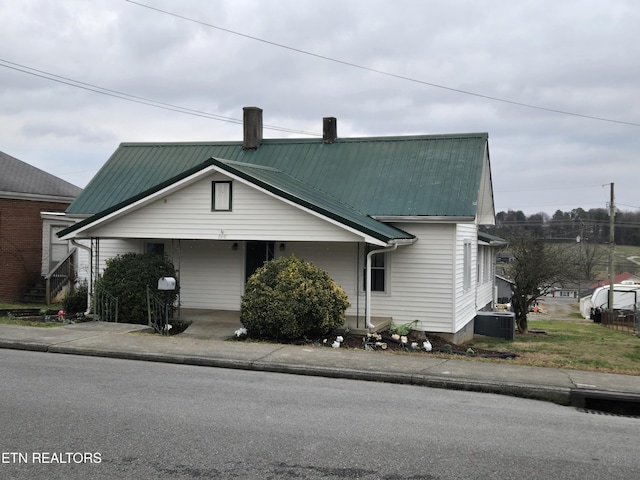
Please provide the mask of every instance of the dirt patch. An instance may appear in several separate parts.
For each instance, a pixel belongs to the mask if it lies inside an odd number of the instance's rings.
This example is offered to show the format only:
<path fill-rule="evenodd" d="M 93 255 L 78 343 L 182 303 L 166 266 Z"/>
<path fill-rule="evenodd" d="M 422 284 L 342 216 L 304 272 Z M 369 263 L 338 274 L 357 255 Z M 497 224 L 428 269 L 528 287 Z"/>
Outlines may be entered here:
<path fill-rule="evenodd" d="M 304 339 L 288 342 L 279 342 L 275 340 L 270 340 L 279 343 L 285 343 L 304 346 L 310 346 L 324 348 L 337 348 L 373 351 L 383 353 L 405 353 L 421 355 L 431 355 L 436 354 L 484 358 L 507 359 L 518 357 L 516 353 L 484 349 L 455 344 L 440 337 L 422 332 L 413 331 L 405 337 L 395 335 L 388 331 L 365 336 L 346 334 L 333 334 L 317 339 Z M 233 340 L 242 340 L 248 338 L 242 334 L 239 338 L 234 336 Z M 259 341 L 270 341 L 267 339 L 252 339 Z"/>
<path fill-rule="evenodd" d="M 373 336 L 368 338 L 359 336 L 351 335 L 346 336 L 341 344 L 341 347 L 355 349 L 372 350 L 384 352 L 402 352 L 422 354 L 446 354 L 464 356 L 490 358 L 513 358 L 517 356 L 516 354 L 476 348 L 470 348 L 466 346 L 452 343 L 440 337 L 433 335 L 429 335 L 426 337 L 431 348 L 428 352 L 423 342 L 412 340 L 410 335 L 407 339 L 407 342 L 394 338 L 390 332 L 382 332 L 379 339 Z M 327 341 L 324 345 L 330 346 L 334 343 Z"/>
<path fill-rule="evenodd" d="M 552 297 L 544 297 L 538 301 L 538 312 L 529 312 L 528 317 L 529 320 L 541 319 L 548 320 L 577 320 L 576 316 L 579 312 L 579 300 L 574 298 Z"/>

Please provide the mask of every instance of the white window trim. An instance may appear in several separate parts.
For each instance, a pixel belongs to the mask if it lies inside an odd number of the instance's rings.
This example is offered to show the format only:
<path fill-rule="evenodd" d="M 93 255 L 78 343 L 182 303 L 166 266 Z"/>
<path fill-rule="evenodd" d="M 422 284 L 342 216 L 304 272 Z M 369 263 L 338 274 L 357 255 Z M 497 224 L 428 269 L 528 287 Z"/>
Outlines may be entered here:
<path fill-rule="evenodd" d="M 375 290 L 371 289 L 371 294 L 378 296 L 383 295 L 387 295 L 391 293 L 390 276 L 390 269 L 391 257 L 388 252 L 378 254 L 373 256 L 381 255 L 384 259 L 384 267 L 381 268 L 384 270 L 384 290 Z M 363 292 L 366 291 L 366 257 L 368 252 L 372 250 L 377 250 L 374 248 L 368 251 L 365 246 L 363 253 L 363 265 L 365 265 L 362 269 L 362 278 L 361 289 Z M 380 270 L 380 267 L 374 267 L 372 264 L 372 275 L 374 270 Z"/>
<path fill-rule="evenodd" d="M 211 207 L 212 211 L 220 212 L 221 211 L 232 211 L 232 181 L 213 181 L 212 183 L 212 194 Z M 219 192 L 217 186 L 223 186 L 227 186 L 227 189 L 221 188 Z"/>

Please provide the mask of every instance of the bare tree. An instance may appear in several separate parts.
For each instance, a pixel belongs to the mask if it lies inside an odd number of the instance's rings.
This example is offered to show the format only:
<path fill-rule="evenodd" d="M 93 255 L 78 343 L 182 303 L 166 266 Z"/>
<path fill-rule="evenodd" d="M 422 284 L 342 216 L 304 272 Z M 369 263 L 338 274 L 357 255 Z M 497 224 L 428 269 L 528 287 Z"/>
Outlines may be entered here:
<path fill-rule="evenodd" d="M 511 287 L 512 291 L 512 303 L 519 332 L 525 334 L 528 330 L 528 321 L 527 316 L 531 306 L 541 297 L 547 294 L 555 284 L 563 282 L 572 276 L 572 266 L 573 260 L 566 247 L 558 244 L 545 243 L 542 239 L 537 238 L 526 232 L 518 232 L 518 235 L 509 239 L 509 248 L 515 260 L 506 267 L 506 272 L 514 282 Z"/>
<path fill-rule="evenodd" d="M 578 243 L 578 249 L 576 261 L 577 269 L 577 279 L 580 281 L 584 281 L 595 280 L 598 266 L 606 263 L 607 255 L 607 250 L 606 246 L 582 240 Z"/>

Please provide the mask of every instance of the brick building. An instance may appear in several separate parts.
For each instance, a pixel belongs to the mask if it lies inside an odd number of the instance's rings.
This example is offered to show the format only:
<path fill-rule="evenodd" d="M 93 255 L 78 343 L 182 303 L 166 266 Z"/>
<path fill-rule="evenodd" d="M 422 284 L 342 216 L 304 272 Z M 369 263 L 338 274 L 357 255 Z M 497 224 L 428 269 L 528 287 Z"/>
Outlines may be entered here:
<path fill-rule="evenodd" d="M 0 151 L 0 302 L 12 302 L 21 300 L 32 285 L 38 282 L 42 275 L 43 243 L 57 240 L 48 232 L 43 232 L 42 212 L 63 212 L 82 189 Z M 47 249 L 51 246 L 45 245 Z"/>

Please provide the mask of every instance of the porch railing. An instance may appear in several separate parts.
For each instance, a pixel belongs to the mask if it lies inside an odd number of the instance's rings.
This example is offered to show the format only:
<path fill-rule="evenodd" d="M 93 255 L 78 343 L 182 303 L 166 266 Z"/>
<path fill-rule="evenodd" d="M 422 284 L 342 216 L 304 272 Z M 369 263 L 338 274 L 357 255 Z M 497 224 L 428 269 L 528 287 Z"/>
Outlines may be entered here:
<path fill-rule="evenodd" d="M 108 322 L 118 322 L 118 298 L 114 296 L 102 287 L 96 284 L 94 295 L 94 317 L 96 320 Z"/>
<path fill-rule="evenodd" d="M 46 288 L 46 302 L 48 306 L 53 300 L 67 285 L 71 285 L 75 280 L 75 266 L 74 261 L 76 248 L 73 248 L 64 259 L 57 263 L 55 267 L 45 276 Z"/>

